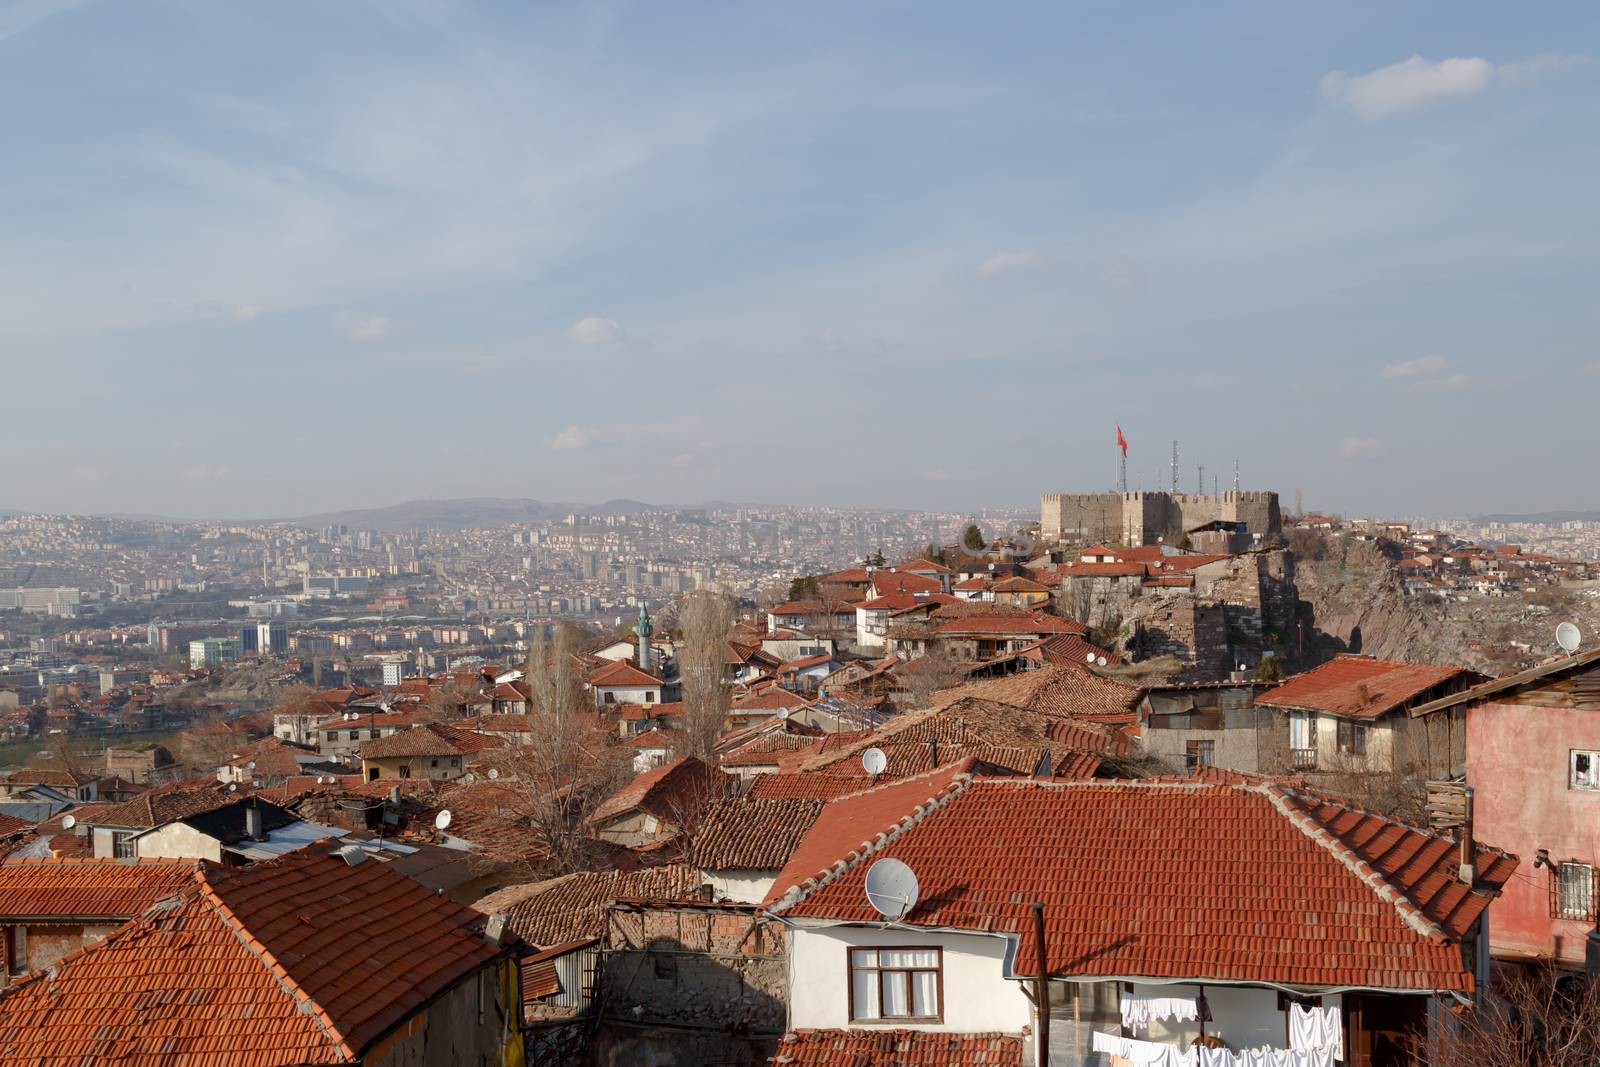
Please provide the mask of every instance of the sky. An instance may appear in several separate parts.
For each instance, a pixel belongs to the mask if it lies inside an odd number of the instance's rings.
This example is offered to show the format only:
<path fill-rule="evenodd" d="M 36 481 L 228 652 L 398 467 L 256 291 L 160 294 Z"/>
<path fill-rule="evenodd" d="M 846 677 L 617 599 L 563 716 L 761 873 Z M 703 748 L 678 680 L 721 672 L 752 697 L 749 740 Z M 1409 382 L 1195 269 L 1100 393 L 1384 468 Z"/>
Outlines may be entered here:
<path fill-rule="evenodd" d="M 1600 26 L 1588 4 L 1134 5 L 499 3 L 327 0 L 3 0 L 0 30 L 0 508 L 210 517 L 289 516 L 424 497 L 515 496 L 597 502 L 615 497 L 943 509 L 1036 505 L 1039 492 L 1113 488 L 1118 425 L 1129 440 L 1129 488 L 1164 487 L 1176 438 L 1183 489 L 1234 479 L 1325 511 L 1442 516 L 1600 506 L 1600 465 L 1585 466 L 1600 372 L 1595 285 L 1600 256 Z"/>

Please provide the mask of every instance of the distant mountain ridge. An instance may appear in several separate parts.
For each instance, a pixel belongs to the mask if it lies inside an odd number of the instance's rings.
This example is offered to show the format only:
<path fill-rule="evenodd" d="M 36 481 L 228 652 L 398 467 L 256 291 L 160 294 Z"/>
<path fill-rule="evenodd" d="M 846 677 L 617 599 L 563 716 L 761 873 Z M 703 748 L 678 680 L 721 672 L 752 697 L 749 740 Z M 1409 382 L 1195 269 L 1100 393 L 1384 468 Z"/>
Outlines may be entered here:
<path fill-rule="evenodd" d="M 1476 516 L 1471 520 L 1477 524 L 1500 523 L 1523 523 L 1552 525 L 1572 521 L 1580 521 L 1593 522 L 1600 521 L 1600 511 L 1559 510 L 1554 511 L 1520 514 L 1505 513 Z"/>
<path fill-rule="evenodd" d="M 596 505 L 572 502 L 548 502 L 525 498 L 480 497 L 438 500 L 413 500 L 383 507 L 328 512 L 282 520 L 297 525 L 314 528 L 334 525 L 391 532 L 417 528 L 438 529 L 461 529 L 543 522 L 573 514 L 638 514 L 654 511 L 685 510 L 674 506 L 654 505 L 627 499 L 615 499 Z M 730 506 L 721 501 L 698 507 Z"/>

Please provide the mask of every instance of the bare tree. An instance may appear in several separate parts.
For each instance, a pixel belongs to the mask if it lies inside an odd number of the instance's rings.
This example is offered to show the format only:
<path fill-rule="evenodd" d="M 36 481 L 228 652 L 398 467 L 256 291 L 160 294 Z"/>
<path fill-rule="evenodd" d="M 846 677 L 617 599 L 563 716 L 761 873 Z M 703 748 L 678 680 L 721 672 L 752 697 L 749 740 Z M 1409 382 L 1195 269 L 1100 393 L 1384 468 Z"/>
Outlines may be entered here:
<path fill-rule="evenodd" d="M 683 726 L 679 733 L 679 754 L 696 756 L 710 766 L 715 766 L 714 750 L 730 705 L 730 687 L 727 680 L 726 654 L 733 618 L 732 605 L 724 595 L 708 590 L 698 590 L 685 597 L 681 618 L 683 645 L 679 659 L 683 706 Z"/>
<path fill-rule="evenodd" d="M 484 687 L 481 681 L 463 682 L 453 676 L 447 676 L 447 680 L 436 688 L 431 688 L 422 703 L 425 710 L 423 720 L 446 722 L 466 717 L 473 705 L 481 700 L 484 694 Z"/>
<path fill-rule="evenodd" d="M 1438 1033 L 1415 1039 L 1410 1059 L 1419 1067 L 1506 1067 L 1538 1064 L 1542 1067 L 1587 1067 L 1600 1062 L 1600 983 L 1587 983 L 1577 976 L 1562 976 L 1551 969 L 1505 970 L 1489 989 L 1481 1006 L 1463 1013 Z"/>
<path fill-rule="evenodd" d="M 498 784 L 515 797 L 516 819 L 531 834 L 539 850 L 547 854 L 550 872 L 562 873 L 583 868 L 587 864 L 590 843 L 581 824 L 584 813 L 623 784 L 632 774 L 630 755 L 586 702 L 575 652 L 576 634 L 568 627 L 558 627 L 548 643 L 540 626 L 530 631 L 525 677 L 530 690 L 529 717 L 533 742 L 497 751 L 493 757 L 501 772 Z"/>
<path fill-rule="evenodd" d="M 933 693 L 962 684 L 968 675 L 943 642 L 934 642 L 925 654 L 902 664 L 894 669 L 894 676 L 907 695 L 907 709 L 926 708 Z"/>

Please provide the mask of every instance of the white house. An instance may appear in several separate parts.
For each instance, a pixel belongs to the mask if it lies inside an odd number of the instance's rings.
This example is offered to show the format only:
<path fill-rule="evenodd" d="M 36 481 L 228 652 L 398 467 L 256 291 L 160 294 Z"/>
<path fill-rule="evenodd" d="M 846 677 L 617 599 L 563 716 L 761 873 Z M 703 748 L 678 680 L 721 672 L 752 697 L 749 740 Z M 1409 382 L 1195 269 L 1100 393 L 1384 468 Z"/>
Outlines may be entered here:
<path fill-rule="evenodd" d="M 1029 998 L 1045 961 L 1050 1062 L 1103 1065 L 1110 1055 L 1151 1063 L 1169 1047 L 1184 1056 L 1205 1035 L 1236 1051 L 1266 1049 L 1264 1063 L 1288 1063 L 1291 1048 L 1312 1064 L 1395 1067 L 1407 1062 L 1388 1043 L 1393 1032 L 1437 1026 L 1450 1003 L 1470 1003 L 1486 973 L 1484 910 L 1515 869 L 1516 859 L 1484 847 L 1470 847 L 1471 880 L 1457 876 L 1462 849 L 1454 841 L 1257 780 L 1099 782 L 979 776 L 964 762 L 827 804 L 763 899 L 766 911 L 790 927 L 790 1022 L 794 1031 L 851 1031 L 889 1026 L 953 1033 L 1039 1034 L 1044 1020 Z M 866 896 L 866 874 L 889 858 L 908 866 L 919 886 L 915 901 Z"/>

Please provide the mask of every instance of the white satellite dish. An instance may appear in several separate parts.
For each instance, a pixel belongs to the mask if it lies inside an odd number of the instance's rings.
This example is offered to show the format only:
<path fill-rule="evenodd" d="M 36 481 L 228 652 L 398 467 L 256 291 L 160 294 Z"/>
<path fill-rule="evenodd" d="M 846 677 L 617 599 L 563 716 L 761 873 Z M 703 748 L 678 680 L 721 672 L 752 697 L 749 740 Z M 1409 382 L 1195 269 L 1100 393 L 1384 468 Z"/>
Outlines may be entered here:
<path fill-rule="evenodd" d="M 1106 657 L 1102 655 L 1097 657 L 1095 662 L 1098 666 L 1103 667 L 1107 666 L 1107 661 Z"/>
<path fill-rule="evenodd" d="M 237 783 L 230 783 L 227 790 L 231 793 L 233 792 L 237 792 L 238 787 Z"/>
<path fill-rule="evenodd" d="M 442 831 L 446 829 L 451 823 L 452 817 L 451 813 L 448 809 L 444 809 L 437 814 L 434 821 L 434 825 L 437 830 Z"/>
<path fill-rule="evenodd" d="M 1556 627 L 1556 642 L 1569 655 L 1576 652 L 1581 645 L 1582 635 L 1579 627 L 1570 622 L 1563 622 Z"/>
<path fill-rule="evenodd" d="M 499 772 L 497 768 L 490 768 L 487 773 L 487 777 L 491 780 L 497 780 L 499 776 Z"/>
<path fill-rule="evenodd" d="M 876 776 L 884 772 L 887 766 L 887 756 L 880 748 L 872 747 L 864 751 L 861 758 L 863 768 L 868 775 Z"/>
<path fill-rule="evenodd" d="M 907 915 L 915 906 L 919 898 L 920 888 L 916 875 L 907 864 L 892 858 L 884 858 L 875 862 L 867 872 L 865 888 L 869 904 L 889 921 L 896 921 Z"/>
<path fill-rule="evenodd" d="M 77 820 L 75 816 L 67 815 L 62 821 L 62 827 L 66 830 L 71 830 L 76 826 Z"/>
<path fill-rule="evenodd" d="M 1092 665 L 1095 661 L 1095 655 L 1092 651 L 1086 654 L 1086 662 Z"/>

